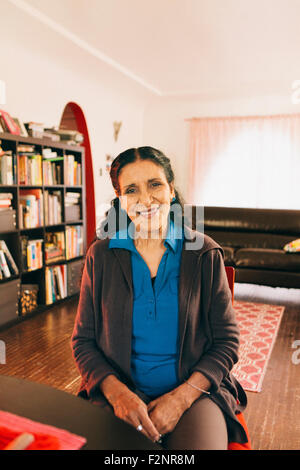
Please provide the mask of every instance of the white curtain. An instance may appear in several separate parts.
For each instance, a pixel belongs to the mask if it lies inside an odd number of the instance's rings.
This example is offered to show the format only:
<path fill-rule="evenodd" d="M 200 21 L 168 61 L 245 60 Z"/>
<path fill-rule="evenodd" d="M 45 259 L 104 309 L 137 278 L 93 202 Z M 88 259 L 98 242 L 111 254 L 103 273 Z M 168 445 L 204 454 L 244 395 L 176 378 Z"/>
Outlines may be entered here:
<path fill-rule="evenodd" d="M 188 203 L 212 206 L 267 208 L 288 209 L 300 209 L 300 114 L 287 115 L 242 117 L 206 118 L 196 118 L 190 119 L 190 162 L 188 186 Z"/>

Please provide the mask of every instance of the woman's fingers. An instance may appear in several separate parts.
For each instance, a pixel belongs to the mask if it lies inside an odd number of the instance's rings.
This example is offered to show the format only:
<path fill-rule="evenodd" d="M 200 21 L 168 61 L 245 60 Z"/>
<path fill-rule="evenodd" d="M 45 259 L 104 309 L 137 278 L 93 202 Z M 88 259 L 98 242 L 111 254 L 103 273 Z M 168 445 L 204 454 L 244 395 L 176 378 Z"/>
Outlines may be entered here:
<path fill-rule="evenodd" d="M 153 441 L 155 441 L 159 440 L 160 436 L 160 434 L 151 420 L 147 412 L 142 416 L 140 417 L 141 421 L 141 424 L 146 431 L 147 433 Z"/>

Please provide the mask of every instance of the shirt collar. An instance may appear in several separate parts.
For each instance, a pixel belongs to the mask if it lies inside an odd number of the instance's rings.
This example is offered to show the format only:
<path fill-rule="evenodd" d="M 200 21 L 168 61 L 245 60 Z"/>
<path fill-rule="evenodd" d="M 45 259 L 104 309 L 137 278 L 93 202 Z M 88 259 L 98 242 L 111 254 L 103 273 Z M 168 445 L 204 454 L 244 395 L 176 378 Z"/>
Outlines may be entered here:
<path fill-rule="evenodd" d="M 110 239 L 109 244 L 109 248 L 121 248 L 136 252 L 137 251 L 132 237 L 130 235 L 128 229 L 122 229 L 114 234 L 114 236 Z M 164 243 L 166 247 L 170 247 L 174 253 L 176 252 L 180 241 L 183 239 L 183 232 L 182 227 L 175 225 L 173 221 L 169 221 L 167 233 Z"/>

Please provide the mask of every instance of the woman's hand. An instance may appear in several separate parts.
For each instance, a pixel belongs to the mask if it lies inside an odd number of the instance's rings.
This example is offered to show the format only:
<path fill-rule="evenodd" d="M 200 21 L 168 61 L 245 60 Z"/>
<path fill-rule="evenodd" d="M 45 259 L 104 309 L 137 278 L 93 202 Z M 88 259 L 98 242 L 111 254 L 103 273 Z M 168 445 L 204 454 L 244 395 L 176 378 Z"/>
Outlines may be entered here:
<path fill-rule="evenodd" d="M 136 428 L 140 425 L 142 426 L 141 432 L 153 441 L 158 441 L 160 437 L 160 434 L 152 422 L 148 414 L 147 405 L 134 393 L 124 384 L 118 380 L 115 376 L 109 375 L 101 382 L 100 389 L 113 408 L 116 416 L 130 424 Z"/>
<path fill-rule="evenodd" d="M 140 425 L 142 426 L 141 432 L 150 439 L 155 442 L 159 440 L 160 434 L 151 420 L 148 414 L 147 406 L 136 394 L 132 392 L 128 388 L 128 391 L 124 391 L 119 394 L 112 404 L 116 416 L 121 419 L 132 425 L 136 428 Z"/>
<path fill-rule="evenodd" d="M 148 405 L 148 412 L 151 420 L 160 433 L 162 435 L 173 431 L 181 417 L 188 407 L 188 406 L 181 394 L 176 393 L 176 389 L 173 391 L 165 394 L 152 401 Z"/>

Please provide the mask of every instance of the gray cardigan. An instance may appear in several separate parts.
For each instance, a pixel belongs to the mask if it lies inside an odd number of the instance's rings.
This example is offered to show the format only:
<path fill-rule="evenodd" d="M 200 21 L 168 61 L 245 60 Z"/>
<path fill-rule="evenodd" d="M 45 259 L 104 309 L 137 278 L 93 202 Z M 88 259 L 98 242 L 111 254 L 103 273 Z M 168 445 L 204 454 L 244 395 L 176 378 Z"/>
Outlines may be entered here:
<path fill-rule="evenodd" d="M 181 258 L 179 285 L 179 349 L 178 376 L 181 383 L 195 371 L 201 372 L 211 383 L 211 399 L 219 405 L 223 412 L 227 423 L 229 442 L 247 442 L 247 436 L 236 415 L 246 407 L 247 399 L 244 390 L 230 372 L 234 364 L 238 361 L 239 331 L 236 321 L 224 264 L 222 248 L 208 236 L 185 227 L 185 238 Z M 77 313 L 72 338 L 73 355 L 82 378 L 79 395 L 88 399 L 96 398 L 98 403 L 108 404 L 99 387 L 102 380 L 109 374 L 114 374 L 131 389 L 136 389 L 131 374 L 131 350 L 133 294 L 130 252 L 124 249 L 108 248 L 109 238 L 94 242 L 88 249 L 84 267 Z M 201 248 L 186 249 L 187 245 L 195 236 Z"/>

